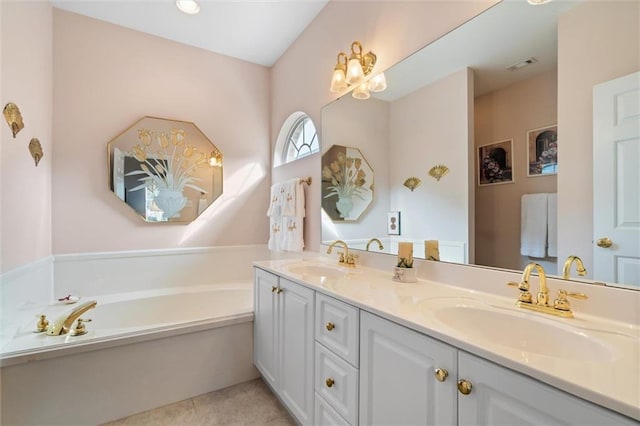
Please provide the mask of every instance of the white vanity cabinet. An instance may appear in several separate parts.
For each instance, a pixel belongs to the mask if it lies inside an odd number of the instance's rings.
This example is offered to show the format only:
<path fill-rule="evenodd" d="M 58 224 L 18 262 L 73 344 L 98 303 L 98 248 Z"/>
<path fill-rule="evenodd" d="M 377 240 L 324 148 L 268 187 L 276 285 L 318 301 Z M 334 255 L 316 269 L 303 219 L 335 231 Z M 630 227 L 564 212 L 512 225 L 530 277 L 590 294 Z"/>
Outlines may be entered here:
<path fill-rule="evenodd" d="M 457 366 L 457 349 L 407 328 L 361 310 L 360 377 L 360 425 L 394 425 L 398 424 L 431 425 L 455 425 L 457 420 L 457 392 L 456 388 Z M 435 375 L 436 370 L 441 372 L 441 382 Z"/>
<path fill-rule="evenodd" d="M 254 363 L 265 379 L 298 421 L 303 424 L 312 424 L 314 412 L 314 384 L 313 380 L 314 368 L 314 291 L 298 284 L 255 267 L 254 300 L 255 317 L 254 328 Z"/>
<path fill-rule="evenodd" d="M 458 394 L 458 425 L 463 426 L 477 426 L 529 424 L 534 425 L 598 425 L 602 426 L 623 425 L 638 425 L 638 422 L 593 404 L 528 377 L 465 352 L 459 351 L 458 358 L 459 378 L 472 384 L 471 391 L 468 395 Z"/>

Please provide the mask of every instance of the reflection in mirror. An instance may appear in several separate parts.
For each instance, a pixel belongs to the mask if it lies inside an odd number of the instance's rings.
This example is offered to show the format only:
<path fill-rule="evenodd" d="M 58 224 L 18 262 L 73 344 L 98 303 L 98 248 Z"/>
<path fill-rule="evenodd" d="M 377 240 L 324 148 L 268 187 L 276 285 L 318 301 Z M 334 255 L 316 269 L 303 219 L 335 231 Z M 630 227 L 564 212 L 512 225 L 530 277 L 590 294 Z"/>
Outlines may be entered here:
<path fill-rule="evenodd" d="M 334 144 L 322 157 L 322 207 L 328 217 L 335 221 L 357 221 L 372 202 L 373 194 L 374 173 L 366 159 L 357 148 L 346 147 Z"/>
<path fill-rule="evenodd" d="M 571 241 L 557 241 L 554 218 L 577 212 L 557 211 L 558 178 L 563 175 L 562 161 L 571 162 L 571 151 L 563 157 L 563 123 L 558 121 L 558 95 L 562 81 L 558 73 L 558 29 L 561 24 L 565 35 L 582 32 L 590 19 L 598 20 L 598 14 L 589 8 L 597 2 L 583 1 L 560 1 L 534 7 L 524 2 L 505 1 L 500 3 L 387 70 L 387 89 L 362 102 L 346 95 L 322 109 L 322 129 L 325 151 L 333 144 L 347 144 L 362 151 L 376 171 L 376 192 L 366 216 L 357 222 L 335 222 L 323 210 L 322 221 L 322 242 L 344 239 L 351 248 L 364 250 L 370 238 L 377 237 L 382 241 L 386 253 L 397 254 L 398 241 L 414 242 L 414 257 L 428 258 L 431 251 L 444 261 L 519 270 L 532 261 L 542 264 L 551 275 L 561 275 L 565 259 L 559 257 L 557 246 L 570 247 L 570 254 L 581 255 L 594 249 L 590 246 L 571 246 Z M 528 234 L 521 225 L 523 197 L 528 194 L 544 194 L 542 202 L 529 211 L 533 232 Z M 483 153 L 502 171 L 511 173 L 510 179 L 493 182 L 482 181 Z M 388 233 L 389 211 L 402 214 L 402 233 L 398 236 Z M 448 165 L 448 174 L 440 180 L 429 178 L 429 169 L 436 164 Z M 636 19 L 621 29 L 631 38 L 637 37 L 638 24 Z M 499 144 L 512 140 L 502 152 L 486 152 L 480 148 Z M 638 8 L 629 2 L 609 2 L 607 8 Z M 638 285 L 628 273 L 626 280 L 605 279 L 619 284 Z M 621 55 L 637 57 L 639 53 L 618 45 Z M 522 250 L 528 237 L 538 250 L 529 252 Z M 420 185 L 403 185 L 413 177 L 420 181 Z M 604 33 L 598 39 L 607 40 Z M 589 181 L 584 187 L 591 190 Z"/>
<path fill-rule="evenodd" d="M 150 117 L 143 117 L 108 143 L 108 165 L 110 190 L 121 200 L 130 207 L 147 222 L 190 222 L 197 217 L 222 194 L 222 154 L 214 144 L 193 123 Z"/>

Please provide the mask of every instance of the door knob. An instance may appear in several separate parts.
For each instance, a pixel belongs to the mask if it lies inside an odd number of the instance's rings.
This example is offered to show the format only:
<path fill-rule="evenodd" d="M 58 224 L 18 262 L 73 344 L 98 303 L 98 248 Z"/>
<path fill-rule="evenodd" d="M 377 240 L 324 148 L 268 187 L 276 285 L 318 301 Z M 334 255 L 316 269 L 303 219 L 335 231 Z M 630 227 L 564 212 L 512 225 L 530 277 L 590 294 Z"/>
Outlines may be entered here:
<path fill-rule="evenodd" d="M 596 243 L 597 246 L 603 248 L 607 248 L 611 247 L 613 243 L 612 240 L 607 237 L 604 237 L 597 240 Z"/>
<path fill-rule="evenodd" d="M 458 381 L 457 386 L 458 389 L 460 393 L 464 395 L 468 395 L 470 394 L 472 389 L 472 385 L 469 381 L 462 379 Z"/>
<path fill-rule="evenodd" d="M 335 327 L 335 326 L 332 322 L 328 322 L 326 325 L 326 329 L 329 331 L 332 331 Z"/>
<path fill-rule="evenodd" d="M 326 381 L 326 386 L 330 388 L 334 385 L 335 382 L 334 381 L 332 378 L 327 378 Z"/>
<path fill-rule="evenodd" d="M 435 376 L 438 381 L 443 382 L 445 381 L 448 376 L 448 372 L 446 369 L 436 368 L 435 371 Z"/>

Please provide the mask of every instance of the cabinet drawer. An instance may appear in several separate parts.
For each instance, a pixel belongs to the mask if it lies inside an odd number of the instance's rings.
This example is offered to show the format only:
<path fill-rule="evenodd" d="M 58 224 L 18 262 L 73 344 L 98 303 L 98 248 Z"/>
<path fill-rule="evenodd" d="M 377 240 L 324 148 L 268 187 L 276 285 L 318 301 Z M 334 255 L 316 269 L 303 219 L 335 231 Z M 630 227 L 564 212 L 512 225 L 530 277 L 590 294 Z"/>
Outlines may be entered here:
<path fill-rule="evenodd" d="M 349 426 L 349 423 L 340 416 L 325 400 L 316 393 L 315 396 L 315 409 L 314 424 L 317 426 Z"/>
<path fill-rule="evenodd" d="M 318 293 L 316 299 L 316 327 L 315 336 L 316 340 L 347 361 L 354 366 L 358 368 L 359 362 L 359 320 L 358 309 L 352 306 L 327 296 Z"/>
<path fill-rule="evenodd" d="M 315 390 L 335 411 L 349 423 L 353 425 L 357 425 L 358 409 L 358 370 L 320 344 L 316 342 L 315 361 Z"/>

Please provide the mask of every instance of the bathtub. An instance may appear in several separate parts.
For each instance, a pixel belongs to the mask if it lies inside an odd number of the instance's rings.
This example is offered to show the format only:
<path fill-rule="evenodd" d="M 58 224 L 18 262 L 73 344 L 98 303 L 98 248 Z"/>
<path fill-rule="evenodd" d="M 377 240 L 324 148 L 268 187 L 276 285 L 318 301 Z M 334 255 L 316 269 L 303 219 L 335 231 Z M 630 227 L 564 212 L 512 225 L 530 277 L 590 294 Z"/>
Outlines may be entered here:
<path fill-rule="evenodd" d="M 24 323 L 13 332 L 4 334 L 0 360 L 2 367 L 2 424 L 97 424 L 198 395 L 258 377 L 252 361 L 253 289 L 251 281 L 236 283 L 163 289 L 82 298 L 74 305 L 56 304 L 38 309 L 34 307 L 25 311 Z M 51 321 L 81 303 L 95 299 L 98 305 L 81 316 L 93 320 L 87 324 L 88 333 L 81 336 L 47 336 L 43 333 L 34 333 L 38 313 L 45 313 Z M 39 409 L 33 409 L 36 401 Z"/>

